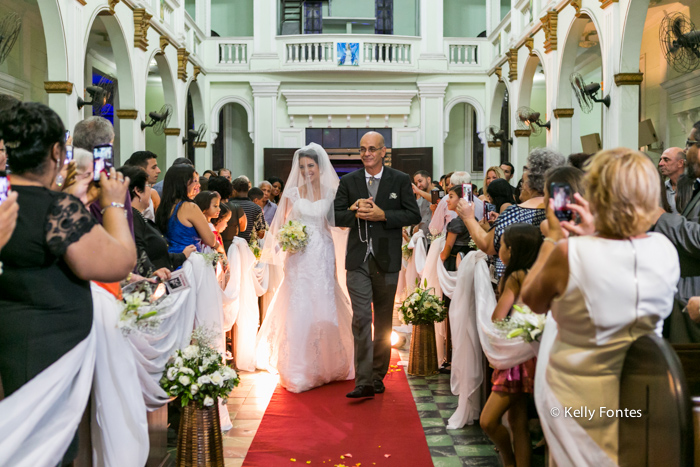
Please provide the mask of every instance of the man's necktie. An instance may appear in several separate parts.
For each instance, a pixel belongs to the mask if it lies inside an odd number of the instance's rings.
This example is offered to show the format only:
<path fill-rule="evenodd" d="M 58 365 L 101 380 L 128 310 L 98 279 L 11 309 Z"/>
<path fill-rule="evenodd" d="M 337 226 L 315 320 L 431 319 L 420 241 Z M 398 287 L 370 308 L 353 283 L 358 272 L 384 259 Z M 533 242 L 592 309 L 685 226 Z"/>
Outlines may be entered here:
<path fill-rule="evenodd" d="M 371 197 L 376 200 L 376 197 L 379 185 L 380 179 L 371 176 L 368 180 L 367 187 L 368 185 L 368 190 Z"/>

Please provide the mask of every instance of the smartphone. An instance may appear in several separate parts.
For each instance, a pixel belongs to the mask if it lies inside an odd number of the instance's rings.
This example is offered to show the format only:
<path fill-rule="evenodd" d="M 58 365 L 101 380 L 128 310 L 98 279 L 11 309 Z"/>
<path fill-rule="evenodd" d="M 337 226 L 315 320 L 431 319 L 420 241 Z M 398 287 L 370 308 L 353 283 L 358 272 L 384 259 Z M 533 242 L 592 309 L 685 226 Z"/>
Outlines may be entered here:
<path fill-rule="evenodd" d="M 494 205 L 490 203 L 484 202 L 484 218 L 488 220 L 489 218 L 488 214 L 491 212 L 495 212 L 495 207 Z"/>
<path fill-rule="evenodd" d="M 436 187 L 431 190 L 431 204 L 437 204 L 440 200 L 440 195 L 439 197 L 440 190 Z"/>
<path fill-rule="evenodd" d="M 566 208 L 567 204 L 572 204 L 572 191 L 570 185 L 567 183 L 552 183 L 550 187 L 550 195 L 554 202 L 554 213 L 560 221 L 571 221 L 573 217 L 572 211 Z"/>
<path fill-rule="evenodd" d="M 71 135 L 70 130 L 66 130 L 65 135 L 65 141 L 67 142 L 70 138 Z"/>
<path fill-rule="evenodd" d="M 464 183 L 466 184 L 462 184 L 462 197 L 468 201 L 469 203 L 473 203 L 473 198 L 472 185 L 469 183 Z"/>
<path fill-rule="evenodd" d="M 10 182 L 8 177 L 6 173 L 0 171 L 0 205 L 7 199 L 10 189 Z"/>
<path fill-rule="evenodd" d="M 66 155 L 64 160 L 64 164 L 67 164 L 73 160 L 73 147 L 69 145 L 67 145 L 66 148 Z"/>
<path fill-rule="evenodd" d="M 93 181 L 99 181 L 100 177 L 100 173 L 104 172 L 108 175 L 111 168 L 114 166 L 113 161 L 113 147 L 109 144 L 97 146 L 93 150 Z"/>

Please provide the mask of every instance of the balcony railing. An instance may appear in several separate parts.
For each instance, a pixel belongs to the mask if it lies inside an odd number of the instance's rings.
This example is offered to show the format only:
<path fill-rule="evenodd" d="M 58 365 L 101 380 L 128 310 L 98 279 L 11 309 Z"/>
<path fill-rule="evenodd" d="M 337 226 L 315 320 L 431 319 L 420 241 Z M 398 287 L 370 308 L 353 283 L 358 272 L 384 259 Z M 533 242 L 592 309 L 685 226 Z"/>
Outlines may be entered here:
<path fill-rule="evenodd" d="M 253 38 L 229 38 L 227 39 L 221 39 L 216 41 L 218 52 L 218 64 L 223 65 L 247 65 L 249 61 L 249 54 L 252 47 Z"/>
<path fill-rule="evenodd" d="M 448 56 L 448 62 L 450 67 L 473 67 L 488 64 L 488 60 L 483 59 L 488 52 L 488 40 L 481 38 L 477 39 L 465 38 L 445 38 L 445 50 Z"/>
<path fill-rule="evenodd" d="M 372 35 L 290 35 L 278 36 L 278 47 L 284 66 L 334 66 L 339 64 L 339 51 L 347 50 L 346 60 L 348 65 L 355 65 L 359 67 L 395 66 L 399 68 L 416 67 L 415 54 L 421 37 Z M 356 51 L 356 56 L 352 56 L 351 50 Z"/>

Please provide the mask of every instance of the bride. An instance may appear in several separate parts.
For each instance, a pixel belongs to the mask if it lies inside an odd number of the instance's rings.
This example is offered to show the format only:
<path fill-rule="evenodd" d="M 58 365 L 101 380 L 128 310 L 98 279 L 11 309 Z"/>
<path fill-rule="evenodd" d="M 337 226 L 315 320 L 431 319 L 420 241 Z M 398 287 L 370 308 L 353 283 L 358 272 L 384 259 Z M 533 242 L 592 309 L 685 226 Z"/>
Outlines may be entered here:
<path fill-rule="evenodd" d="M 354 346 L 351 326 L 352 314 L 350 304 L 337 281 L 335 252 L 331 229 L 334 225 L 334 210 L 333 203 L 339 180 L 324 149 L 313 142 L 295 153 L 289 178 L 265 243 L 262 260 L 273 263 L 284 261 L 284 278 L 272 301 L 257 337 L 256 348 L 257 367 L 280 375 L 280 382 L 288 391 L 298 393 L 335 381 L 354 378 L 353 354 Z M 304 250 L 297 253 L 283 253 L 275 240 L 280 228 L 291 220 L 295 220 L 306 226 L 308 242 Z"/>

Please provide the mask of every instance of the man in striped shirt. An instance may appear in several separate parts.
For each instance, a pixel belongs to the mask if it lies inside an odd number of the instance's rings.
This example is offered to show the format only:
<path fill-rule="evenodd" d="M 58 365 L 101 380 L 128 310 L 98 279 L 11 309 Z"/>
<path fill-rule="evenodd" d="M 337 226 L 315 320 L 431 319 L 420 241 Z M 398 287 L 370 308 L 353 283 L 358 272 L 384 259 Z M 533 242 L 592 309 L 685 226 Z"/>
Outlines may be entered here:
<path fill-rule="evenodd" d="M 239 205 L 243 210 L 247 218 L 246 230 L 239 232 L 238 236 L 249 242 L 252 231 L 256 232 L 259 238 L 263 238 L 264 234 L 267 229 L 267 225 L 264 218 L 262 209 L 256 204 L 248 198 L 249 182 L 246 177 L 240 176 L 233 180 L 232 184 L 234 192 L 234 197 L 230 200 Z"/>

